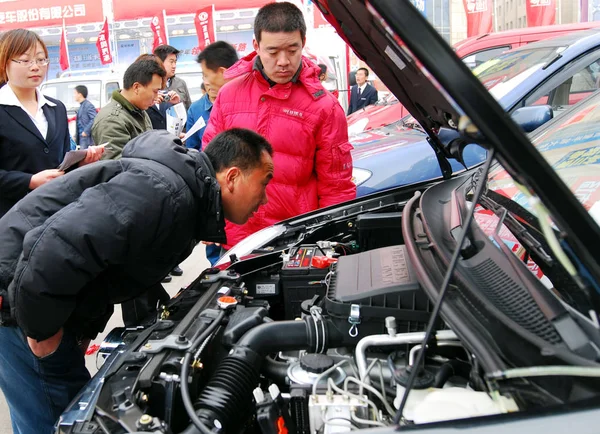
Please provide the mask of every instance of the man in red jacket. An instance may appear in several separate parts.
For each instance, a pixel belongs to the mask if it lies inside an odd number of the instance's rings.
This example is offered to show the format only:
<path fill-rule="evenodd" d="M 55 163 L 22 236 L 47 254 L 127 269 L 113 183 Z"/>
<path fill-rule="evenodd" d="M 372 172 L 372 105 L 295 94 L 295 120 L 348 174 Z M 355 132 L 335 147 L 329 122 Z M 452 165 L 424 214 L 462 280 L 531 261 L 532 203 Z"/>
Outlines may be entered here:
<path fill-rule="evenodd" d="M 319 80 L 319 67 L 301 55 L 306 39 L 306 25 L 301 11 L 291 3 L 269 3 L 259 10 L 254 25 L 255 38 L 254 45 L 255 52 L 242 59 L 225 72 L 226 79 L 232 80 L 222 87 L 214 104 L 209 122 L 203 137 L 203 144 L 207 144 L 220 132 L 234 127 L 251 129 L 265 137 L 273 145 L 274 176 L 267 188 L 269 203 L 259 209 L 245 225 L 240 226 L 227 222 L 227 245 L 231 246 L 253 233 L 276 222 L 307 212 L 355 198 L 357 189 L 352 181 L 352 146 L 348 142 L 346 118 L 342 108 L 335 98 L 325 90 Z"/>

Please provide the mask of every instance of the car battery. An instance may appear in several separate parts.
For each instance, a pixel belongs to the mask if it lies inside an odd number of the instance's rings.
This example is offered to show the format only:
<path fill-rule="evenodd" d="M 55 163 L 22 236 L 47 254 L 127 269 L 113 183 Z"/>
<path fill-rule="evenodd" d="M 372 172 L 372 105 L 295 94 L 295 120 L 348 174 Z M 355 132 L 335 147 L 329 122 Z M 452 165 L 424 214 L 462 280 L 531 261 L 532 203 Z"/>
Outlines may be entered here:
<path fill-rule="evenodd" d="M 327 288 L 325 281 L 329 271 L 329 267 L 323 268 L 317 268 L 313 266 L 312 259 L 317 256 L 322 256 L 333 255 L 334 252 L 332 248 L 321 248 L 316 245 L 301 245 L 290 249 L 289 260 L 285 261 L 280 272 L 280 283 L 283 294 L 285 317 L 287 319 L 293 319 L 301 316 L 301 303 L 305 300 L 313 298 L 315 295 L 324 296 L 326 292 Z"/>

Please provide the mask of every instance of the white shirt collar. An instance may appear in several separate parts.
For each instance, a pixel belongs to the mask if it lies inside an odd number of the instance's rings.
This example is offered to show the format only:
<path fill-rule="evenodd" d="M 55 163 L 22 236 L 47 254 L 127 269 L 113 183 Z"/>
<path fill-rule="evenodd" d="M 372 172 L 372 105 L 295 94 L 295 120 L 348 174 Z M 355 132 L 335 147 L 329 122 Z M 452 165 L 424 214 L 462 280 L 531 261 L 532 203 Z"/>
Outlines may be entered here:
<path fill-rule="evenodd" d="M 19 107 L 26 111 L 23 105 L 19 100 L 14 92 L 8 83 L 1 88 L 0 89 L 0 105 L 4 105 L 15 106 Z M 51 107 L 57 106 L 52 102 L 45 98 L 43 94 L 36 87 L 36 91 L 38 103 L 38 110 L 46 104 Z"/>
<path fill-rule="evenodd" d="M 363 91 L 364 92 L 365 89 L 368 83 L 369 82 L 365 82 L 362 86 L 359 86 L 359 88 L 362 94 Z"/>

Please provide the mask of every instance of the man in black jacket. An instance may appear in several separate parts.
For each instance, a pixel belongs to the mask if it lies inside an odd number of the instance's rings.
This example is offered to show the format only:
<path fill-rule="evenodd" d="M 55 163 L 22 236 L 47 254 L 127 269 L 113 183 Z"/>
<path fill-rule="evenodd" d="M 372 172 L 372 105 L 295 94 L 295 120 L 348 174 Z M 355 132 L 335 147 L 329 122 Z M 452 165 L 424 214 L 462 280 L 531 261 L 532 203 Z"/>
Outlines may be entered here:
<path fill-rule="evenodd" d="M 224 132 L 215 138 L 203 152 L 185 148 L 177 138 L 165 131 L 151 131 L 136 137 L 124 149 L 122 159 L 101 162 L 78 169 L 33 191 L 12 208 L 0 221 L 0 289 L 3 325 L 0 329 L 0 386 L 9 404 L 15 433 L 50 433 L 56 420 L 82 386 L 89 380 L 80 343 L 102 331 L 113 311 L 113 305 L 138 296 L 149 288 L 160 286 L 161 279 L 190 253 L 199 240 L 225 243 L 224 218 L 241 225 L 266 201 L 266 186 L 273 175 L 272 148 L 264 138 L 249 130 L 235 129 Z"/>
<path fill-rule="evenodd" d="M 351 88 L 349 105 L 347 115 L 349 115 L 369 105 L 377 103 L 378 98 L 378 94 L 376 89 L 367 82 L 369 74 L 368 68 L 359 68 L 357 71 L 355 76 L 356 84 Z"/>

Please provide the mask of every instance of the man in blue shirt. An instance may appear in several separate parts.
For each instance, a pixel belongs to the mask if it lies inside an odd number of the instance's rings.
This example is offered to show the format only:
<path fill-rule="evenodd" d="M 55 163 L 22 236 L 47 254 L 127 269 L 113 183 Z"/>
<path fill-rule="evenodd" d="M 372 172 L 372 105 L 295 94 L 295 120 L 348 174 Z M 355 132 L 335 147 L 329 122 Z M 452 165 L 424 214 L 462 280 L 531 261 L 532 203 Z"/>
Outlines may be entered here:
<path fill-rule="evenodd" d="M 202 137 L 210 116 L 210 111 L 220 89 L 226 82 L 224 74 L 227 69 L 237 62 L 238 58 L 235 48 L 226 42 L 222 41 L 217 41 L 207 46 L 198 56 L 197 62 L 201 65 L 206 92 L 202 98 L 191 105 L 187 114 L 186 131 L 190 131 L 193 125 L 201 118 L 204 120 L 204 126 L 186 140 L 186 147 L 201 150 Z"/>
<path fill-rule="evenodd" d="M 198 56 L 197 61 L 201 66 L 206 92 L 201 99 L 193 103 L 190 107 L 187 114 L 186 131 L 190 131 L 194 124 L 202 117 L 204 126 L 186 140 L 186 147 L 201 150 L 203 135 L 210 116 L 211 109 L 220 89 L 226 82 L 224 75 L 225 71 L 237 62 L 238 58 L 236 49 L 225 41 L 216 41 L 205 48 Z M 206 255 L 212 267 L 218 261 L 221 251 L 220 245 L 214 244 L 207 244 L 206 249 Z"/>

